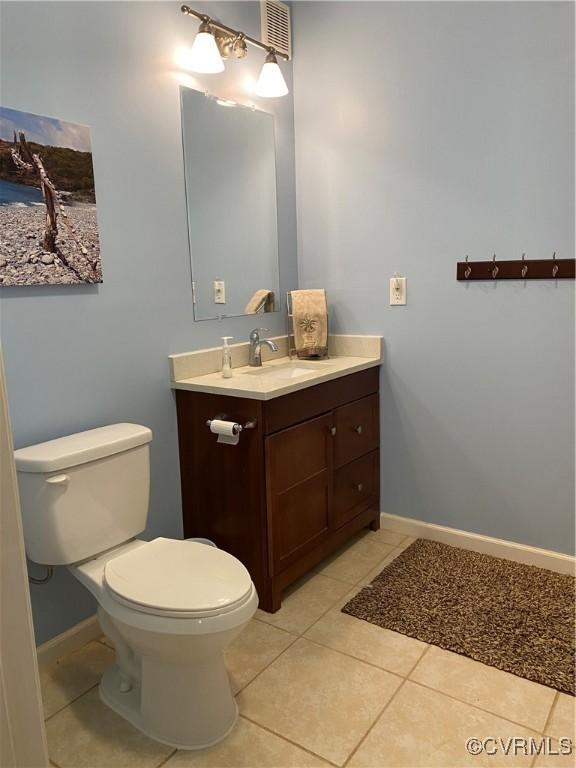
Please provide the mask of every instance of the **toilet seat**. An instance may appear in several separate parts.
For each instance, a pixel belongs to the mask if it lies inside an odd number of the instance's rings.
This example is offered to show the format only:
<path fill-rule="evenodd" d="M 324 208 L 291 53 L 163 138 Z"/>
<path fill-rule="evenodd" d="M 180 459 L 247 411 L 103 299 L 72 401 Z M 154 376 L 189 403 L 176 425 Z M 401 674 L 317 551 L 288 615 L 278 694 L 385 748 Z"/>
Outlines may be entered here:
<path fill-rule="evenodd" d="M 109 560 L 104 567 L 104 584 L 114 600 L 140 612 L 161 616 L 172 616 L 182 618 L 197 618 L 221 615 L 233 611 L 251 599 L 253 591 L 250 575 L 241 562 L 231 555 L 219 549 L 195 542 L 159 538 Z"/>

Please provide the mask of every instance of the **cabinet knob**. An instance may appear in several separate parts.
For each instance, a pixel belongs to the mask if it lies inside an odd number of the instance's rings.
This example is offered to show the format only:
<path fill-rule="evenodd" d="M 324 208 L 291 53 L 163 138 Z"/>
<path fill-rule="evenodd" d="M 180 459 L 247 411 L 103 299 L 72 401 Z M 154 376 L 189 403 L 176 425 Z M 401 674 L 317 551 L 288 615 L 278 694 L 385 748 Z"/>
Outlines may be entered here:
<path fill-rule="evenodd" d="M 360 425 L 356 426 L 355 425 L 354 429 L 358 435 L 362 434 L 363 430 L 362 426 Z"/>
<path fill-rule="evenodd" d="M 337 430 L 335 426 L 331 426 L 329 429 L 332 436 L 335 436 L 337 432 Z"/>
<path fill-rule="evenodd" d="M 354 487 L 358 492 L 362 492 L 363 490 L 363 484 L 361 483 L 356 483 Z"/>

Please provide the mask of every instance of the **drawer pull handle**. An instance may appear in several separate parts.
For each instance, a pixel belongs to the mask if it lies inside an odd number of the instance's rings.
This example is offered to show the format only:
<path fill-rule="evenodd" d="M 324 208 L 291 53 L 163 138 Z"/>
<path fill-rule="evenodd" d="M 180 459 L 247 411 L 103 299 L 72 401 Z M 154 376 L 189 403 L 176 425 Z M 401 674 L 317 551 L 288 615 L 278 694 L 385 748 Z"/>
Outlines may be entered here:
<path fill-rule="evenodd" d="M 329 429 L 332 436 L 335 436 L 337 432 L 337 430 L 335 426 L 331 426 Z"/>
<path fill-rule="evenodd" d="M 362 492 L 363 490 L 363 484 L 361 483 L 355 484 L 355 488 L 358 492 Z"/>
<path fill-rule="evenodd" d="M 362 425 L 359 425 L 354 427 L 354 431 L 359 435 L 362 434 L 363 430 Z"/>

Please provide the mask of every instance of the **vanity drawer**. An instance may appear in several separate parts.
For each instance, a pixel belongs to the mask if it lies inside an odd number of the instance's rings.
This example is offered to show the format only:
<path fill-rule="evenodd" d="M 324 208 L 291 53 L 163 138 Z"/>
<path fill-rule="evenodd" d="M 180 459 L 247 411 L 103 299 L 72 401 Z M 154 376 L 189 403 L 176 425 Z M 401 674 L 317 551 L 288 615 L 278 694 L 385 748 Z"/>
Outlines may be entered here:
<path fill-rule="evenodd" d="M 335 414 L 336 433 L 335 438 L 335 466 L 340 467 L 367 453 L 379 447 L 379 399 L 378 394 L 374 394 L 343 406 L 336 409 Z"/>
<path fill-rule="evenodd" d="M 379 387 L 379 368 L 375 367 L 346 376 L 263 402 L 263 425 L 265 434 L 270 434 L 328 412 L 377 392 Z"/>
<path fill-rule="evenodd" d="M 335 474 L 333 509 L 333 524 L 336 529 L 350 520 L 366 508 L 369 503 L 377 494 L 378 487 L 379 451 L 374 451 L 338 469 Z"/>

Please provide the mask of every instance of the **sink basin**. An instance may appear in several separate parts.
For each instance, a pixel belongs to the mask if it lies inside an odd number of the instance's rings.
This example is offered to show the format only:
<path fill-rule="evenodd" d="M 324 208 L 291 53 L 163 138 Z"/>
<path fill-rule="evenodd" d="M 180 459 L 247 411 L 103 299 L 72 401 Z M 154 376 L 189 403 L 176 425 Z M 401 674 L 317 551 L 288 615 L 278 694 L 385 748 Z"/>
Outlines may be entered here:
<path fill-rule="evenodd" d="M 261 368 L 256 368 L 246 371 L 247 375 L 265 376 L 267 379 L 282 381 L 287 381 L 311 374 L 327 367 L 321 364 L 321 368 L 315 363 L 303 363 L 294 361 L 289 363 L 278 365 L 268 365 L 264 364 Z"/>

